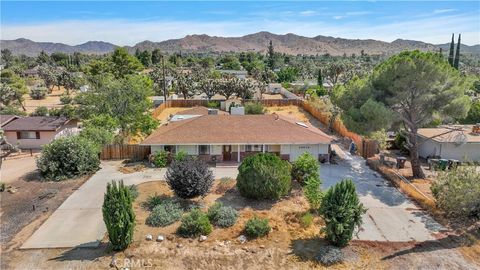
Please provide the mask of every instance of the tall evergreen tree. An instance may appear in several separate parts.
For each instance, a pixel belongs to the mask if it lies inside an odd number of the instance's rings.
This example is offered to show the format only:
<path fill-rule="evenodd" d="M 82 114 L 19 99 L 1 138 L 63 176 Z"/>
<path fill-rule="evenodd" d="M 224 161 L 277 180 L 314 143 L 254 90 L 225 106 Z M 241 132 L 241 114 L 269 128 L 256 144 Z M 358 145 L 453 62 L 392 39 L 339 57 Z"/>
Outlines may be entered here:
<path fill-rule="evenodd" d="M 323 70 L 319 69 L 318 72 L 317 82 L 318 86 L 323 86 L 323 82 L 322 71 Z"/>
<path fill-rule="evenodd" d="M 454 59 L 454 34 L 452 34 L 452 38 L 450 46 L 449 56 L 448 59 L 449 64 L 453 67 Z"/>
<path fill-rule="evenodd" d="M 274 54 L 274 49 L 272 41 L 270 40 L 268 48 L 268 66 L 272 71 L 274 68 L 275 63 Z"/>
<path fill-rule="evenodd" d="M 118 185 L 113 180 L 112 183 L 107 183 L 107 190 L 104 196 L 104 201 L 102 209 L 104 221 L 108 232 L 108 236 L 114 250 L 125 250 L 133 240 L 133 233 L 135 225 L 135 214 L 132 205 L 132 198 L 128 187 L 124 185 L 122 180 Z"/>
<path fill-rule="evenodd" d="M 456 51 L 453 67 L 456 69 L 460 68 L 459 67 L 460 49 L 461 39 L 461 34 L 459 34 L 457 46 Z"/>

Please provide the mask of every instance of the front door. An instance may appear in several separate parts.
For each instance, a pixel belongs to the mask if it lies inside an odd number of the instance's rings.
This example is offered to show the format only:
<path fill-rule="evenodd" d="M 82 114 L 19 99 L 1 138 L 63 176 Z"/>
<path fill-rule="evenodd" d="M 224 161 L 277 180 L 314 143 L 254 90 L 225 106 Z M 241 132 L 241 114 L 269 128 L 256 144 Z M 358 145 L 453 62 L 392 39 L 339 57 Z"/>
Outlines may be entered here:
<path fill-rule="evenodd" d="M 231 151 L 232 149 L 231 145 L 223 145 L 223 161 L 231 161 Z"/>

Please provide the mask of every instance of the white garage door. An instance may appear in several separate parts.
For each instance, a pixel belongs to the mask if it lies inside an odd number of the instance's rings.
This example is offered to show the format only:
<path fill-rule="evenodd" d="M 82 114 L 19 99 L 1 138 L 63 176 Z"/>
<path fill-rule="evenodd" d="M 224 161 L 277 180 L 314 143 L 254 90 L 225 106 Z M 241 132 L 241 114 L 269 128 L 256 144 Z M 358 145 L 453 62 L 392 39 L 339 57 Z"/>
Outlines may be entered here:
<path fill-rule="evenodd" d="M 309 152 L 310 154 L 316 158 L 318 158 L 319 150 L 319 149 L 318 145 L 291 145 L 290 148 L 290 161 L 295 161 L 299 156 L 305 152 Z"/>

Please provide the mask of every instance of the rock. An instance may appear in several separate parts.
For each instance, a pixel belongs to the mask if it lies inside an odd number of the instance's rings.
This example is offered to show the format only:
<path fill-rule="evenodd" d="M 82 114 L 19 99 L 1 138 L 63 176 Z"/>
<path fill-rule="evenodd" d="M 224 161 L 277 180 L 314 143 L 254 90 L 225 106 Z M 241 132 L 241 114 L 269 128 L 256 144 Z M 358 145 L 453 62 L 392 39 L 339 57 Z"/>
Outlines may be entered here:
<path fill-rule="evenodd" d="M 243 244 L 246 242 L 247 242 L 247 237 L 245 235 L 241 235 L 237 238 L 240 243 Z"/>
<path fill-rule="evenodd" d="M 157 242 L 163 242 L 164 240 L 164 236 L 162 235 L 158 235 L 156 239 Z"/>
<path fill-rule="evenodd" d="M 199 238 L 199 242 L 203 242 L 207 240 L 207 236 L 203 235 L 202 234 Z"/>
<path fill-rule="evenodd" d="M 173 235 L 169 235 L 165 238 L 168 238 L 166 239 L 170 241 L 174 240 L 174 236 Z"/>
<path fill-rule="evenodd" d="M 109 266 L 112 267 L 116 267 L 117 263 L 116 258 L 115 256 L 112 256 L 112 259 Z"/>
<path fill-rule="evenodd" d="M 254 254 L 255 252 L 256 254 L 256 250 L 253 249 L 249 251 Z"/>
<path fill-rule="evenodd" d="M 177 246 L 177 248 L 182 248 L 184 246 L 180 243 L 178 243 Z"/>
<path fill-rule="evenodd" d="M 8 188 L 8 192 L 12 194 L 14 194 L 18 191 L 17 188 L 13 187 L 12 186 L 9 190 Z"/>
<path fill-rule="evenodd" d="M 147 234 L 146 236 L 146 240 L 149 241 L 153 240 L 153 236 L 151 234 Z"/>
<path fill-rule="evenodd" d="M 265 245 L 260 245 L 261 250 L 262 249 L 265 249 Z"/>

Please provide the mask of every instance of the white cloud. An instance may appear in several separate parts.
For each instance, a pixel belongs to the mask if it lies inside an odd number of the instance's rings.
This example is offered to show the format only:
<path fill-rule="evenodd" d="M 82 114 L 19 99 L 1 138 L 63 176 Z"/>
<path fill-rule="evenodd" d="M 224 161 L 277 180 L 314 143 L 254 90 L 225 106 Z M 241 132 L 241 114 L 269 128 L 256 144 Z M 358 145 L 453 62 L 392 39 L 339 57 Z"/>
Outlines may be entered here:
<path fill-rule="evenodd" d="M 451 33 L 462 33 L 462 43 L 469 44 L 480 44 L 480 19 L 474 11 L 473 13 L 415 19 L 381 24 L 374 24 L 365 22 L 343 20 L 339 24 L 340 17 L 336 21 L 328 20 L 304 20 L 279 18 L 274 20 L 270 19 L 214 21 L 203 22 L 195 21 L 165 21 L 157 20 L 147 21 L 111 20 L 90 20 L 84 21 L 76 20 L 30 24 L 2 24 L 1 39 L 14 39 L 22 37 L 38 41 L 62 42 L 68 44 L 79 44 L 91 40 L 98 40 L 110 42 L 119 45 L 133 45 L 144 40 L 159 41 L 176 38 L 180 38 L 190 34 L 205 34 L 219 36 L 240 36 L 260 31 L 268 31 L 279 34 L 293 33 L 310 37 L 322 35 L 346 38 L 375 39 L 389 42 L 399 38 L 425 41 L 431 43 L 448 43 Z"/>
<path fill-rule="evenodd" d="M 345 16 L 338 15 L 336 16 L 331 17 L 336 20 L 337 20 L 347 17 Z"/>
<path fill-rule="evenodd" d="M 437 9 L 432 12 L 435 14 L 439 14 L 452 12 L 457 10 L 455 9 Z"/>
<path fill-rule="evenodd" d="M 305 16 L 312 16 L 316 14 L 317 14 L 317 12 L 312 10 L 308 10 L 300 12 L 300 15 Z"/>

